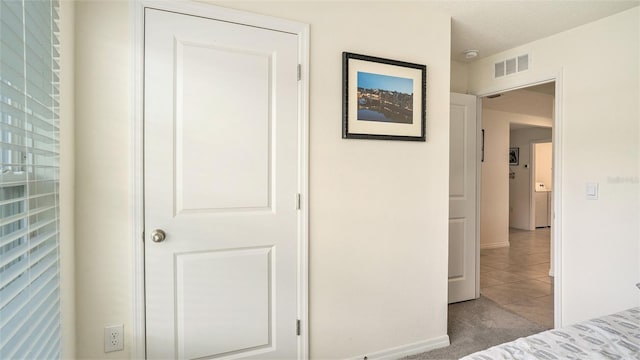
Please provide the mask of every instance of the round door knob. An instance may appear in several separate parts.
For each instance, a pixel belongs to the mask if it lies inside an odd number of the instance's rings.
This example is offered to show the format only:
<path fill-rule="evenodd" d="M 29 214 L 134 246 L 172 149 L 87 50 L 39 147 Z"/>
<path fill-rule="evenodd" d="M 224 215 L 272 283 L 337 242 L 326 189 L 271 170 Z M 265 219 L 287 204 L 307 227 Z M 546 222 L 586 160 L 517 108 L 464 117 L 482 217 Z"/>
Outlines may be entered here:
<path fill-rule="evenodd" d="M 163 230 L 159 229 L 156 229 L 151 232 L 151 237 L 152 241 L 158 243 L 164 241 L 166 238 L 166 234 Z"/>

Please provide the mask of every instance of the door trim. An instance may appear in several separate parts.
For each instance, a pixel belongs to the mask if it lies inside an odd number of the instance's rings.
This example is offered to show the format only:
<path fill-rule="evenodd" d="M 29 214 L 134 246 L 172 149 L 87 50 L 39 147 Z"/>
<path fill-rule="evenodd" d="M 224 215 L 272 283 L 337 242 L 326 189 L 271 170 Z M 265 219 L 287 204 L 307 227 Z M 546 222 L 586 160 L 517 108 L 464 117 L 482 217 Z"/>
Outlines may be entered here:
<path fill-rule="evenodd" d="M 475 279 L 476 284 L 475 295 L 475 299 L 480 298 L 480 251 L 481 221 L 481 200 L 482 178 L 482 162 L 484 159 L 484 139 L 482 116 L 483 102 L 482 97 L 476 95 L 476 146 L 481 151 L 477 151 L 476 158 L 477 167 L 476 168 L 476 215 L 476 222 L 475 239 L 476 243 L 475 250 L 475 264 L 476 268 Z"/>
<path fill-rule="evenodd" d="M 560 68 L 558 72 L 523 81 L 513 86 L 492 88 L 487 90 L 480 91 L 476 96 L 483 97 L 551 82 L 555 82 L 555 100 L 552 141 L 553 145 L 553 166 L 554 170 L 553 175 L 553 225 L 552 229 L 553 237 L 553 246 L 552 250 L 553 254 L 554 290 L 554 328 L 558 328 L 563 326 L 562 314 L 562 184 L 563 168 L 562 164 L 563 146 L 563 124 L 562 120 L 563 108 L 563 73 L 564 69 Z"/>
<path fill-rule="evenodd" d="M 131 122 L 131 170 L 130 187 L 132 191 L 133 215 L 131 234 L 132 257 L 131 338 L 130 358 L 146 358 L 144 262 L 144 244 L 143 240 L 144 222 L 144 206 L 143 137 L 144 22 L 144 8 L 151 8 L 210 18 L 294 34 L 298 37 L 298 61 L 301 66 L 301 79 L 298 83 L 298 160 L 299 170 L 297 184 L 302 199 L 297 221 L 298 227 L 299 264 L 297 272 L 298 284 L 298 317 L 301 322 L 300 328 L 301 334 L 298 338 L 298 359 L 305 359 L 309 357 L 309 312 L 308 269 L 309 215 L 309 49 L 309 25 L 307 24 L 190 1 L 168 0 L 135 0 L 130 3 L 130 23 L 132 27 L 131 46 L 132 61 L 131 72 L 132 85 Z M 291 324 L 293 332 L 295 324 Z"/>

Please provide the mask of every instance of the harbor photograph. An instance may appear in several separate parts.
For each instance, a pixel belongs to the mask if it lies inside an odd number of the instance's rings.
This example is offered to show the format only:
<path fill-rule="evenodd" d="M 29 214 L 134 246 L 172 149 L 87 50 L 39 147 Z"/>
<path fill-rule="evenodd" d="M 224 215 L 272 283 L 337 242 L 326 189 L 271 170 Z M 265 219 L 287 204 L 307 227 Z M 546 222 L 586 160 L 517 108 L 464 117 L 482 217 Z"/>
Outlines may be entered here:
<path fill-rule="evenodd" d="M 370 73 L 358 71 L 357 76 L 357 92 L 358 104 L 357 119 L 361 121 L 370 121 L 387 122 L 403 124 L 411 124 L 413 121 L 413 79 Z"/>

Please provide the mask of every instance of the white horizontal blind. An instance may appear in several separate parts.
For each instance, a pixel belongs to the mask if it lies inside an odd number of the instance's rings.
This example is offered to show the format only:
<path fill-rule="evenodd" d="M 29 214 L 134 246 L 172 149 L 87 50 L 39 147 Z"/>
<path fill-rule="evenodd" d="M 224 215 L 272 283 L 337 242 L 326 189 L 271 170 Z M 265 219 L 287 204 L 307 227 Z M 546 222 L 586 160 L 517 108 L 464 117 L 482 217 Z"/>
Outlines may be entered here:
<path fill-rule="evenodd" d="M 59 235 L 58 191 L 59 187 L 59 99 L 58 0 L 1 0 L 0 5 L 0 156 L 1 163 L 0 184 L 0 359 L 55 359 L 60 357 Z"/>

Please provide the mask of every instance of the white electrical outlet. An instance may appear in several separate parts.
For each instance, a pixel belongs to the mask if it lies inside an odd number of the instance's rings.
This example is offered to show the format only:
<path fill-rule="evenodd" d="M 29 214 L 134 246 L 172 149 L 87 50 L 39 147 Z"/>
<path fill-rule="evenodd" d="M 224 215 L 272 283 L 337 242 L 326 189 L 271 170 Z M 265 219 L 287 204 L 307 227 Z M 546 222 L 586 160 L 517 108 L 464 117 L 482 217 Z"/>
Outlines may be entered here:
<path fill-rule="evenodd" d="M 124 349 L 124 337 L 123 324 L 119 324 L 117 325 L 113 325 L 105 326 L 104 331 L 104 349 L 105 353 L 116 351 L 120 351 Z"/>

